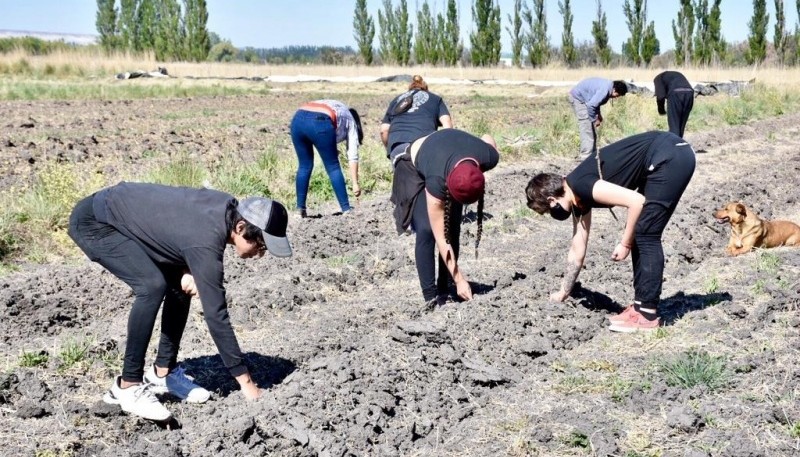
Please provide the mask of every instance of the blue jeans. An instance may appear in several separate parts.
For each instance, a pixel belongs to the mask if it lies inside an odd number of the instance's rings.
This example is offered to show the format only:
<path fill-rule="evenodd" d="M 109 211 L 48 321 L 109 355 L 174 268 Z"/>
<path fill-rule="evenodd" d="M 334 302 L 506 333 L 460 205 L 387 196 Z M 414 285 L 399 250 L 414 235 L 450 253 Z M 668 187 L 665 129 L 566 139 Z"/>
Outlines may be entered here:
<path fill-rule="evenodd" d="M 314 164 L 313 150 L 315 146 L 324 165 L 342 212 L 347 211 L 351 209 L 348 198 L 346 185 L 339 161 L 339 155 L 336 144 L 336 132 L 331 118 L 324 114 L 302 110 L 298 110 L 291 121 L 290 128 L 291 137 L 298 159 L 299 164 L 296 176 L 297 209 L 306 209 L 307 195 Z"/>

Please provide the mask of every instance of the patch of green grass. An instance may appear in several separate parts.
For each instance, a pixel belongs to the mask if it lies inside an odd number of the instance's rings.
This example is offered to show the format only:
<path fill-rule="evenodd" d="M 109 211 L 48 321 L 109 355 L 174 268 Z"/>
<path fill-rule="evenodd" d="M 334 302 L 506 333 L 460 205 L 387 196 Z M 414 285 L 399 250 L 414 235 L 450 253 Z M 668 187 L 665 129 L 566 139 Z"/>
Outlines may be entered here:
<path fill-rule="evenodd" d="M 794 422 L 790 428 L 789 433 L 791 437 L 796 439 L 800 438 L 800 421 L 798 422 Z"/>
<path fill-rule="evenodd" d="M 765 289 L 766 281 L 762 278 L 758 279 L 757 279 L 753 286 L 751 288 L 754 294 L 761 294 L 763 293 Z"/>
<path fill-rule="evenodd" d="M 668 385 L 687 389 L 700 385 L 704 385 L 713 391 L 726 387 L 730 382 L 730 375 L 725 358 L 721 356 L 713 356 L 703 351 L 692 350 L 663 361 L 658 361 L 657 364 L 664 375 Z"/>
<path fill-rule="evenodd" d="M 772 274 L 776 274 L 778 272 L 781 262 L 780 258 L 777 254 L 763 249 L 758 251 L 756 258 L 756 267 L 758 271 Z"/>
<path fill-rule="evenodd" d="M 173 186 L 181 186 L 198 188 L 202 186 L 207 177 L 207 172 L 196 160 L 189 157 L 181 157 L 179 159 L 157 167 L 149 171 L 143 178 L 144 182 L 154 183 Z"/>
<path fill-rule="evenodd" d="M 77 364 L 86 360 L 91 345 L 91 341 L 87 338 L 66 340 L 59 353 L 59 358 L 61 361 L 59 368 L 61 370 L 65 370 Z"/>
<path fill-rule="evenodd" d="M 49 359 L 49 356 L 46 351 L 32 352 L 23 351 L 20 356 L 19 365 L 22 367 L 33 367 L 42 366 L 46 365 Z"/>
<path fill-rule="evenodd" d="M 714 276 L 707 279 L 704 284 L 704 292 L 707 294 L 713 294 L 719 291 L 719 282 L 718 277 Z"/>
<path fill-rule="evenodd" d="M 345 254 L 347 255 L 335 256 L 326 258 L 325 261 L 327 265 L 333 268 L 337 268 L 342 267 L 348 265 L 353 265 L 358 261 L 359 257 L 357 254 Z"/>
<path fill-rule="evenodd" d="M 590 442 L 589 437 L 585 434 L 579 431 L 573 430 L 570 434 L 563 438 L 562 441 L 564 444 L 571 447 L 587 449 L 590 447 Z"/>

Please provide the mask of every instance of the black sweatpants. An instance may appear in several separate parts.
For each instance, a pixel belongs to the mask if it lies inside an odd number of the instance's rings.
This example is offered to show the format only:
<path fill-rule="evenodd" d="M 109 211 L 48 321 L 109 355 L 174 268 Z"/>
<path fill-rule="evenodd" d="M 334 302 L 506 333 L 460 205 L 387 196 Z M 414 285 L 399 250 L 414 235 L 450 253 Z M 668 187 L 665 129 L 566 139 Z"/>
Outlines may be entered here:
<path fill-rule="evenodd" d="M 146 352 L 158 312 L 163 301 L 160 342 L 155 362 L 157 366 L 171 368 L 175 367 L 181 338 L 187 321 L 191 297 L 182 291 L 180 281 L 183 271 L 181 267 L 159 264 L 153 261 L 137 243 L 121 233 L 112 226 L 96 220 L 92 206 L 93 195 L 79 202 L 70 216 L 69 235 L 90 259 L 98 263 L 131 287 L 135 297 L 128 319 L 127 330 L 127 342 L 124 357 L 122 379 L 129 382 L 139 382 L 143 380 Z"/>
<path fill-rule="evenodd" d="M 680 88 L 670 92 L 667 101 L 667 112 L 669 131 L 682 138 L 684 134 L 686 125 L 693 106 L 694 97 L 694 93 L 693 89 L 684 89 Z"/>
<path fill-rule="evenodd" d="M 427 210 L 426 193 L 424 189 L 419 192 L 413 209 L 412 226 L 416 233 L 415 258 L 419 280 L 425 302 L 433 300 L 440 294 L 445 294 L 449 292 L 450 273 L 443 259 L 438 253 Z M 457 261 L 459 253 L 460 229 L 463 205 L 452 200 L 449 221 L 450 243 Z M 438 259 L 438 278 L 436 272 L 435 259 Z"/>
<path fill-rule="evenodd" d="M 692 148 L 685 144 L 681 146 L 662 141 L 659 150 L 655 152 L 652 163 L 659 164 L 647 175 L 645 184 L 639 190 L 645 197 L 645 203 L 635 229 L 635 242 L 632 248 L 632 262 L 633 266 L 635 299 L 648 307 L 656 308 L 661 296 L 664 265 L 664 256 L 661 238 L 664 230 L 673 213 L 695 170 L 695 154 Z"/>

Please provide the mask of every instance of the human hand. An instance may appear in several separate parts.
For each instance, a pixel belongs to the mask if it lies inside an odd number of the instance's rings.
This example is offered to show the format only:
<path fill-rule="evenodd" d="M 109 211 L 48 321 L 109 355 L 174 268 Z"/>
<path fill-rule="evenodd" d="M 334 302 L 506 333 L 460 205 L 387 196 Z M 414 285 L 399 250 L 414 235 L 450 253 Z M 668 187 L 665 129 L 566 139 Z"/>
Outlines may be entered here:
<path fill-rule="evenodd" d="M 602 119 L 599 117 L 594 121 L 594 124 L 595 128 L 601 127 L 600 126 L 602 122 Z"/>
<path fill-rule="evenodd" d="M 360 197 L 361 193 L 361 189 L 359 185 L 358 184 L 354 184 L 352 190 L 355 197 Z"/>
<path fill-rule="evenodd" d="M 472 293 L 470 285 L 466 279 L 462 278 L 456 282 L 458 296 L 467 301 L 472 299 Z"/>
<path fill-rule="evenodd" d="M 188 273 L 184 273 L 181 279 L 181 287 L 183 292 L 190 296 L 196 296 L 198 293 L 196 285 L 194 279 L 192 275 Z"/>
<path fill-rule="evenodd" d="M 569 296 L 569 292 L 563 291 L 561 288 L 559 291 L 555 292 L 550 295 L 550 300 L 556 302 L 563 302 Z"/>
<path fill-rule="evenodd" d="M 611 256 L 612 260 L 616 261 L 620 261 L 626 259 L 630 252 L 630 247 L 626 246 L 619 242 L 615 248 Z"/>

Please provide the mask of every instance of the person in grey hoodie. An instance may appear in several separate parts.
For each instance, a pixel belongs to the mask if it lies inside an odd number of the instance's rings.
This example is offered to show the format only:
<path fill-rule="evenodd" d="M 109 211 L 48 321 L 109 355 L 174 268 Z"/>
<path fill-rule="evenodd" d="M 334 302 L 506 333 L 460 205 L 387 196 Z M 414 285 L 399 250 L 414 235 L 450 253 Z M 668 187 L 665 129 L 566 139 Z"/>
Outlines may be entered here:
<path fill-rule="evenodd" d="M 580 148 L 579 159 L 583 159 L 589 156 L 596 148 L 597 133 L 596 128 L 600 126 L 603 120 L 600 107 L 606 103 L 609 99 L 624 96 L 628 90 L 627 85 L 624 81 L 618 80 L 612 81 L 607 79 L 594 77 L 581 80 L 569 93 L 569 100 L 578 121 L 580 140 Z"/>

